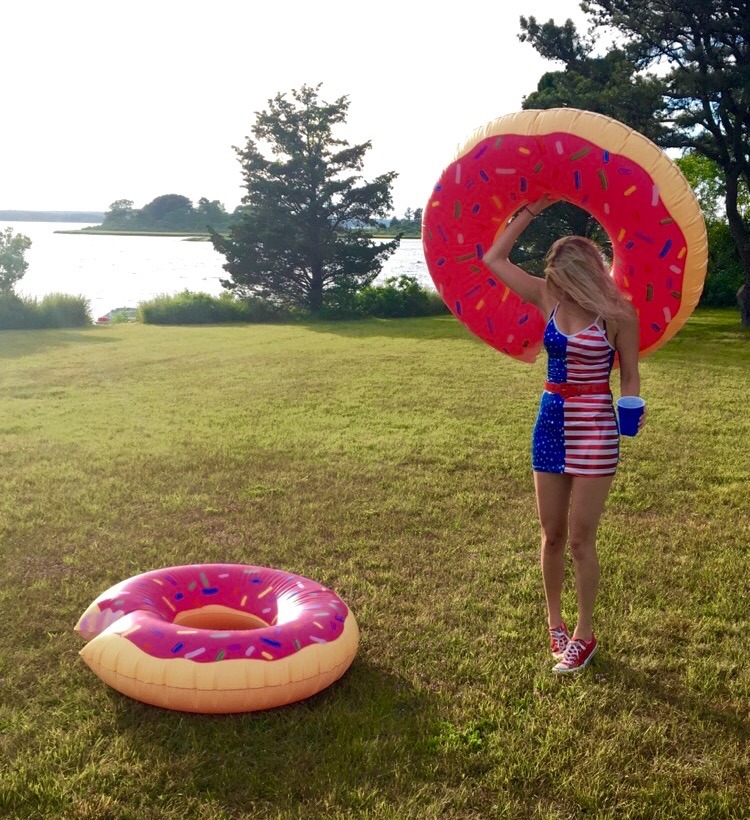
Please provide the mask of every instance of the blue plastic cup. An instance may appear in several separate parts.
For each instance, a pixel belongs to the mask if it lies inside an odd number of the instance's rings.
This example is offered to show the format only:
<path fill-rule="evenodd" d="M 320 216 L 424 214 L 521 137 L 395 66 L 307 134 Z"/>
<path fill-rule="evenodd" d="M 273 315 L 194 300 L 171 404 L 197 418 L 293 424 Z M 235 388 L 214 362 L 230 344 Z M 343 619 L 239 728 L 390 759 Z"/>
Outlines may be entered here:
<path fill-rule="evenodd" d="M 617 402 L 619 425 L 621 435 L 633 436 L 637 435 L 639 419 L 643 414 L 645 407 L 645 400 L 637 396 L 622 396 Z"/>

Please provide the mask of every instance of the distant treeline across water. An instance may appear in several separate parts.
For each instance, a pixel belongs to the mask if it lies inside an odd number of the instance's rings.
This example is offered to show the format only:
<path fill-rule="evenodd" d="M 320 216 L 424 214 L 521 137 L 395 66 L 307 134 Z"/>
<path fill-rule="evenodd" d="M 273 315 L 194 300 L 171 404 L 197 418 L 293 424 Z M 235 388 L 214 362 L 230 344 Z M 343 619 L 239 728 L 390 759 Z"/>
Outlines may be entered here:
<path fill-rule="evenodd" d="M 58 211 L 36 211 L 14 210 L 0 210 L 0 221 L 29 222 L 60 222 L 83 223 L 100 223 L 104 217 L 104 212 Z"/>

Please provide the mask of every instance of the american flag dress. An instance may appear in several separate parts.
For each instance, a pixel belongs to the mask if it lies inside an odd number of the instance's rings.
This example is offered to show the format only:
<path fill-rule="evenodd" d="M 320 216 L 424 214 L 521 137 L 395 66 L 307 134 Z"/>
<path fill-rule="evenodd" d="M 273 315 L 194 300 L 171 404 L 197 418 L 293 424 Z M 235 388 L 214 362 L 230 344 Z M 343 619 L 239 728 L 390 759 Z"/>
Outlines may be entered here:
<path fill-rule="evenodd" d="M 619 456 L 619 432 L 611 392 L 592 393 L 564 398 L 557 393 L 545 390 L 542 395 L 532 440 L 532 463 L 534 471 L 594 477 L 614 475 Z M 555 321 L 556 306 L 545 329 L 544 344 L 548 354 L 548 382 L 571 385 L 573 391 L 576 384 L 603 384 L 608 383 L 616 352 L 607 339 L 606 330 L 598 325 L 599 318 L 578 333 L 567 335 L 560 332 Z"/>

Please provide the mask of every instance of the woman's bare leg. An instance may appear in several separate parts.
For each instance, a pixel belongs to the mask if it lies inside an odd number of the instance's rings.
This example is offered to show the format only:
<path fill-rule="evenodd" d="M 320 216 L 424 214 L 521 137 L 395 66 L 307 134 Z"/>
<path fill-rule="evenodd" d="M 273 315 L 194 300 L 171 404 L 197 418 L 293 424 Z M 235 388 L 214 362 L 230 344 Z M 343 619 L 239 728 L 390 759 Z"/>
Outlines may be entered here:
<path fill-rule="evenodd" d="M 541 567 L 548 614 L 548 626 L 553 629 L 562 623 L 561 598 L 565 566 L 565 549 L 568 531 L 568 515 L 572 483 L 572 477 L 568 475 L 543 472 L 534 472 L 534 477 L 538 512 L 541 528 Z"/>
<path fill-rule="evenodd" d="M 578 621 L 572 638 L 590 640 L 593 634 L 593 613 L 598 589 L 600 570 L 596 547 L 596 538 L 599 523 L 614 476 L 598 477 L 589 477 L 575 476 L 572 481 L 572 489 L 570 497 L 569 529 L 570 549 L 574 567 L 578 604 Z"/>

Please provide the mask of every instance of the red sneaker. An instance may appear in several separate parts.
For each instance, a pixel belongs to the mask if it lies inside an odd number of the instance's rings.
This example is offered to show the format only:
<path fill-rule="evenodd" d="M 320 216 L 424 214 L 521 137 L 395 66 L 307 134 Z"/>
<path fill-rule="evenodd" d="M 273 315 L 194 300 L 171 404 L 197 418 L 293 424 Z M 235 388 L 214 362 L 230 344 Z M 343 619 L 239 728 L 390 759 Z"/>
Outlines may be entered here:
<path fill-rule="evenodd" d="M 552 671 L 558 674 L 571 673 L 579 671 L 585 668 L 590 662 L 597 649 L 597 643 L 596 639 L 593 635 L 591 641 L 586 641 L 582 639 L 573 639 L 568 643 L 564 654 L 559 663 L 554 666 Z"/>
<path fill-rule="evenodd" d="M 570 635 L 564 621 L 559 627 L 549 629 L 550 643 L 550 649 L 553 656 L 556 660 L 561 660 L 563 657 L 568 644 L 570 640 Z"/>

